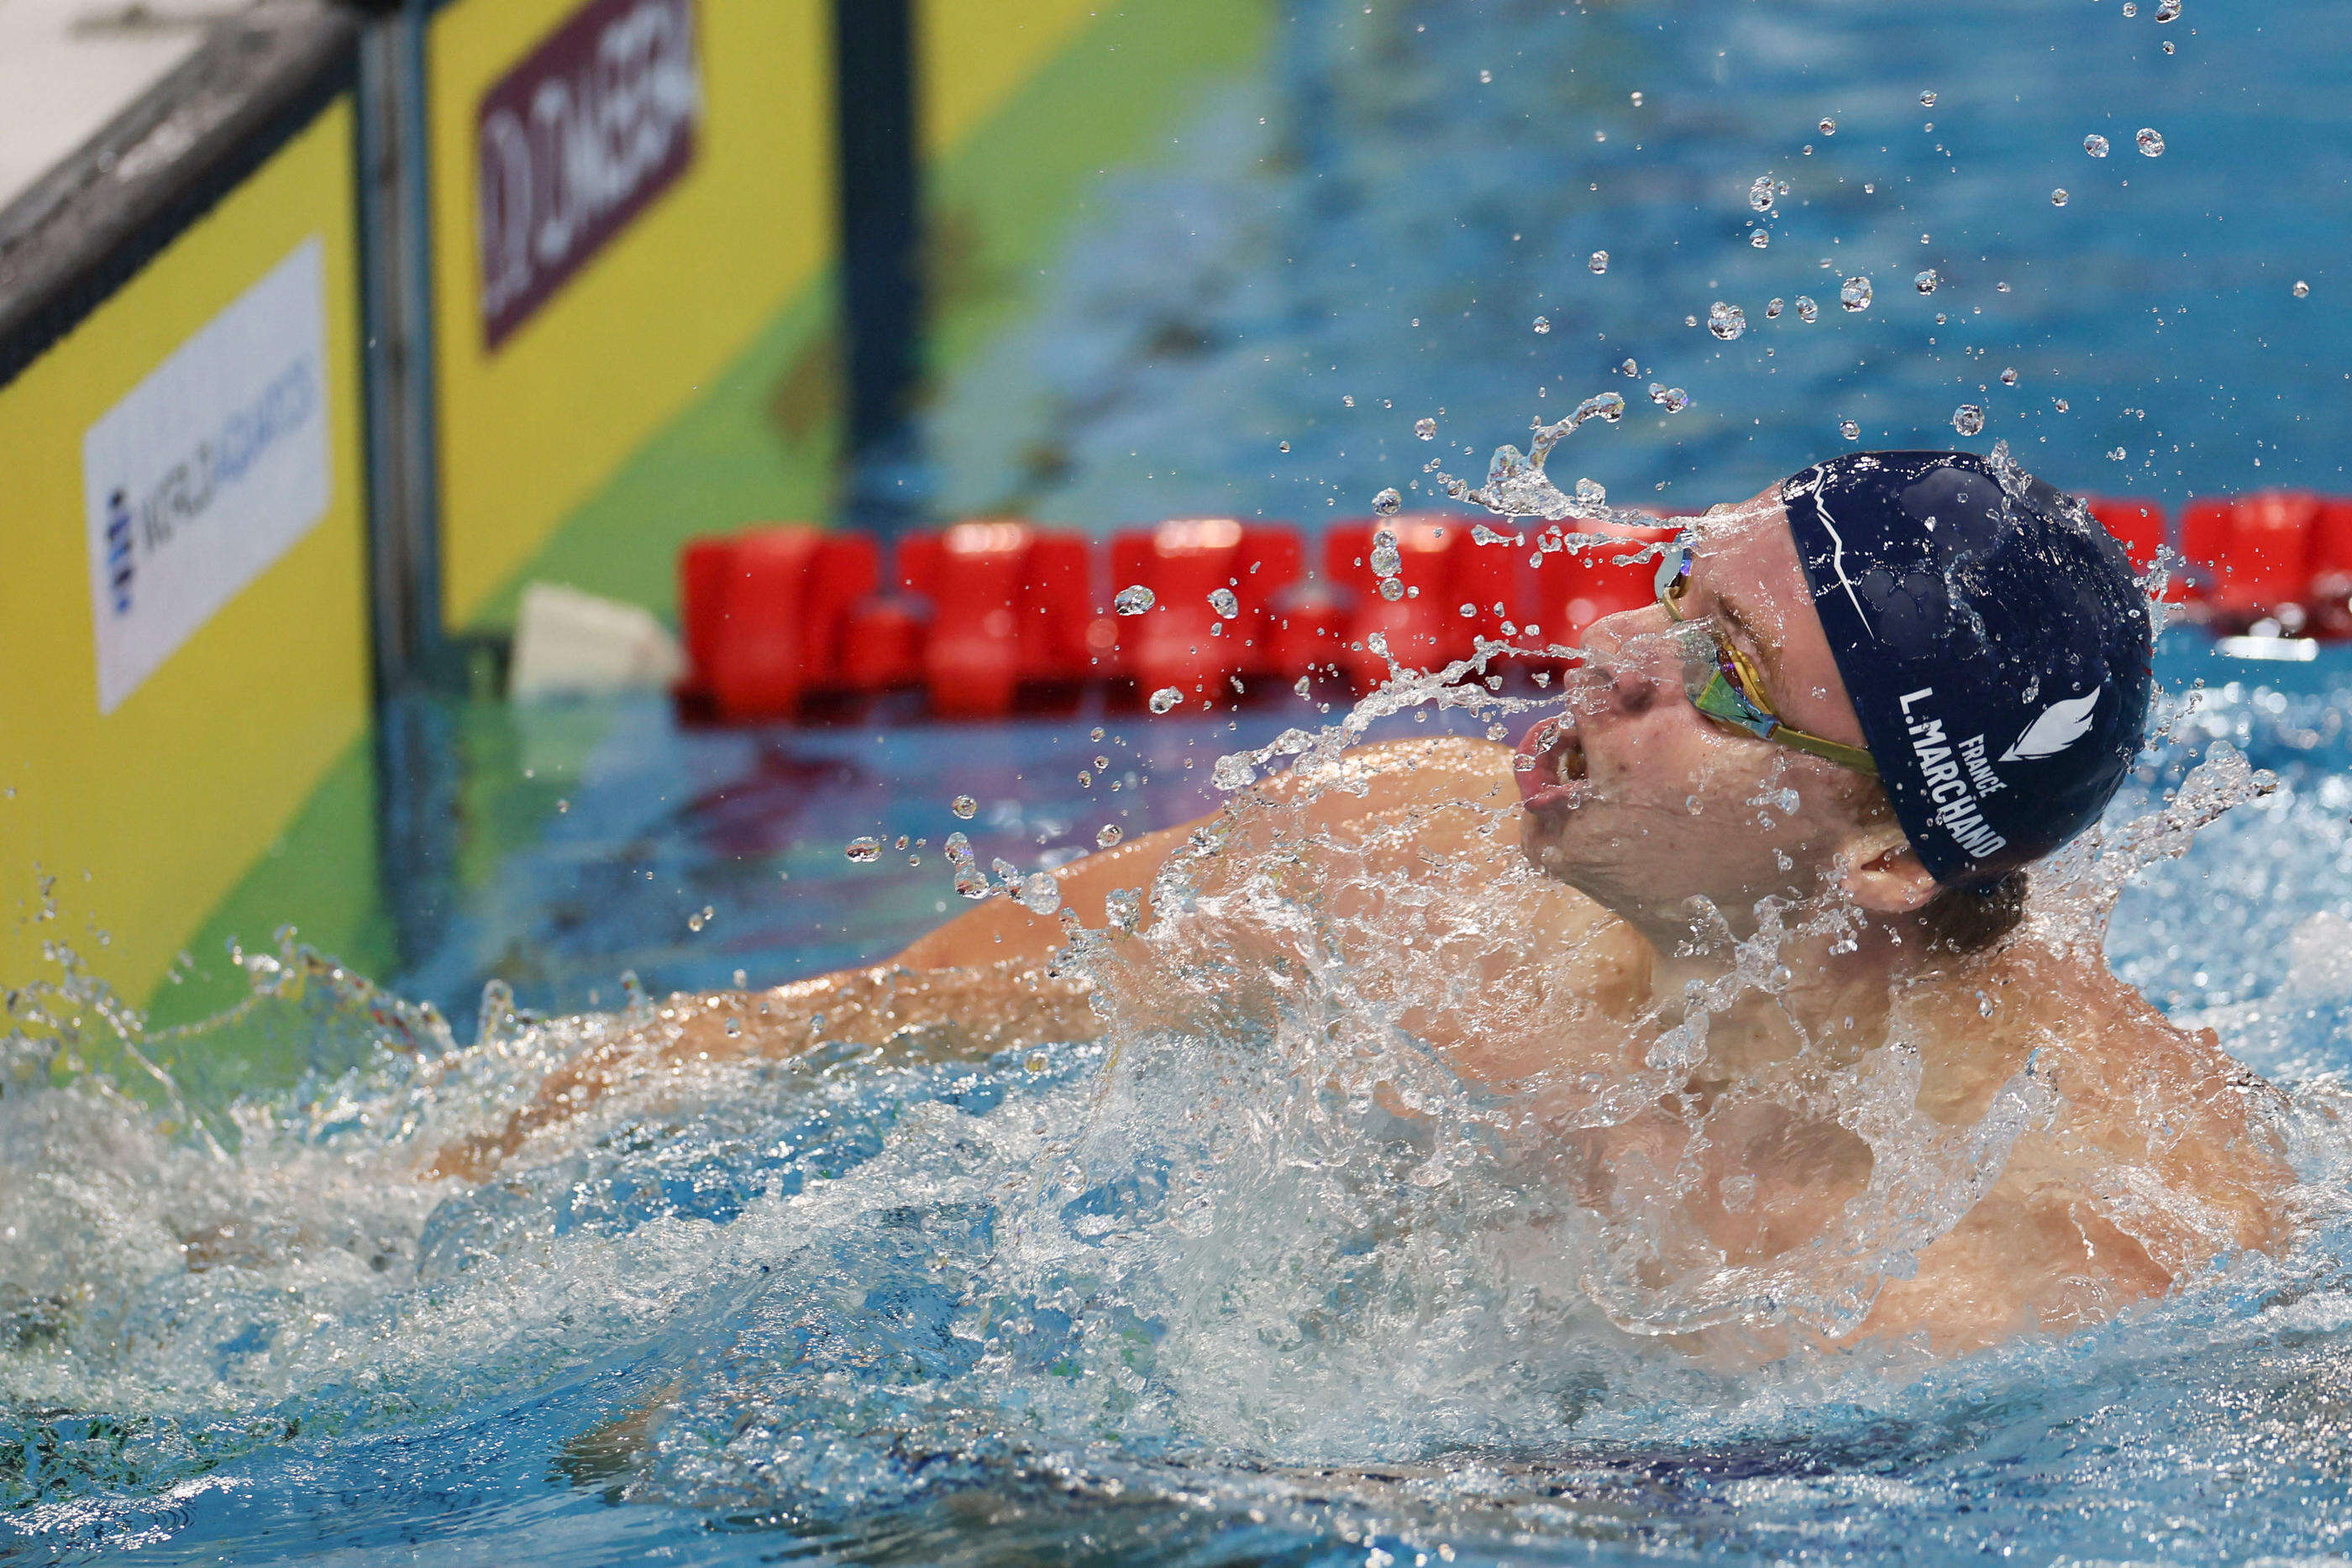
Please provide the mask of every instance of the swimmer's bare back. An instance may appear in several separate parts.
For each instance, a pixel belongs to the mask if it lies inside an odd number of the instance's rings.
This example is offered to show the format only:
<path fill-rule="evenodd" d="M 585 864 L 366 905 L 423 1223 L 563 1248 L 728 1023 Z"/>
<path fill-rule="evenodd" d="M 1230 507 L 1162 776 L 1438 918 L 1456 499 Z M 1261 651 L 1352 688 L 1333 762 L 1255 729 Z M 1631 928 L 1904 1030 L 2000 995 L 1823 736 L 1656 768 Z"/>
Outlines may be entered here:
<path fill-rule="evenodd" d="M 1622 1082 L 1664 1027 L 1649 946 L 1582 894 L 1529 872 L 1519 846 L 1517 792 L 1506 747 L 1449 738 L 1365 747 L 1342 760 L 1349 775 L 1305 792 L 1282 779 L 1260 789 L 1265 813 L 1230 813 L 1146 835 L 1056 872 L 1066 906 L 1084 925 L 1100 929 L 1112 891 L 1147 892 L 1163 862 L 1206 833 L 1224 841 L 1199 860 L 1209 892 L 1219 868 L 1280 836 L 1295 871 L 1300 885 L 1349 921 L 1431 941 L 1474 978 L 1472 1005 L 1430 1006 L 1399 996 L 1399 1020 L 1469 1080 L 1553 1097 L 1543 1124 L 1594 1207 L 1635 1202 L 1623 1172 L 1700 1168 L 1692 1216 L 1724 1262 L 1760 1261 L 1814 1241 L 1870 1184 L 1872 1148 L 1825 1115 L 1804 1117 L 1738 1093 L 1813 1040 L 1850 1051 L 1885 1044 L 1895 1029 L 1917 1057 L 1919 1113 L 1957 1134 L 1975 1126 L 2037 1051 L 2036 1073 L 2055 1093 L 2046 1124 L 2020 1134 L 1990 1188 L 1919 1256 L 1912 1278 L 1888 1281 L 1855 1336 L 1923 1334 L 1939 1354 L 2099 1321 L 2202 1270 L 2221 1251 L 2282 1247 L 2288 1173 L 2257 1106 L 2266 1088 L 2221 1053 L 2212 1035 L 2178 1030 L 2091 955 L 2053 951 L 2021 938 L 1915 975 L 1876 996 L 1809 996 L 1803 984 L 1737 1002 L 1712 1020 L 1706 1059 L 1677 1092 L 1595 1127 L 1558 1084 Z M 889 962 L 755 993 L 674 998 L 650 1023 L 602 1042 L 551 1077 L 537 1100 L 494 1129 L 441 1150 L 427 1175 L 478 1179 L 532 1138 L 623 1085 L 730 1056 L 793 1057 L 823 1042 L 919 1044 L 970 1055 L 1099 1032 L 1086 983 L 1051 968 L 1066 935 L 1062 921 L 996 897 L 919 939 Z M 1438 872 L 1484 887 L 1483 911 L 1513 939 L 1474 942 L 1428 925 L 1426 909 L 1382 897 Z M 1256 937 L 1234 925 L 1200 937 L 1230 946 Z M 1848 1030 L 1809 1027 L 1833 1010 Z"/>

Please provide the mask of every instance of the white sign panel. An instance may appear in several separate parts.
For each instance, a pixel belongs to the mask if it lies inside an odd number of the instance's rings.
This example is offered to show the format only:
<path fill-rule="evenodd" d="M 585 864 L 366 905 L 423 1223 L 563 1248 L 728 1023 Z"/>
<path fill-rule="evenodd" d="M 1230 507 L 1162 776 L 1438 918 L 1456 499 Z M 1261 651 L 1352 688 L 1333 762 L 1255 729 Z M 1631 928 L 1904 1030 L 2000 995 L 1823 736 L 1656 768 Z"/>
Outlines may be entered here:
<path fill-rule="evenodd" d="M 326 510 L 331 490 L 322 245 L 314 235 L 206 324 L 87 431 L 82 444 L 100 712 L 110 713 L 210 618 L 317 525 Z"/>

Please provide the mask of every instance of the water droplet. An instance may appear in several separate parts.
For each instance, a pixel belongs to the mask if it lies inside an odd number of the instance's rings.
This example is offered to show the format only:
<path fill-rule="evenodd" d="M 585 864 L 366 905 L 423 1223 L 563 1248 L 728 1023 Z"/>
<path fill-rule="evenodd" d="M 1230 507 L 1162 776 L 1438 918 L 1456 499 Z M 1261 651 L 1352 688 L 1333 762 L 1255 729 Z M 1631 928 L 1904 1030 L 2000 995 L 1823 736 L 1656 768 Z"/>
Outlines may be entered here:
<path fill-rule="evenodd" d="M 1423 441 L 1433 441 L 1436 434 L 1436 422 L 1432 418 L 1424 417 L 1416 421 L 1414 427 L 1414 434 Z"/>
<path fill-rule="evenodd" d="M 1932 89 L 1920 92 L 1918 102 L 1924 107 L 1933 108 L 1937 100 L 1937 93 Z"/>
<path fill-rule="evenodd" d="M 1633 106 L 1638 108 L 1643 106 L 1644 102 L 1644 95 L 1643 91 L 1636 89 L 1630 92 L 1630 99 Z"/>
<path fill-rule="evenodd" d="M 1818 131 L 1824 136 L 1831 136 L 1836 133 L 1837 126 L 1833 119 L 1825 117 L 1818 122 Z"/>
<path fill-rule="evenodd" d="M 2158 24 L 2168 24 L 2179 18 L 2182 9 L 2182 0 L 2160 0 L 2152 17 Z"/>
<path fill-rule="evenodd" d="M 1916 291 L 1923 296 L 1934 293 L 1941 282 L 1938 273 L 1933 268 L 1921 271 L 1915 276 L 1914 282 Z"/>
<path fill-rule="evenodd" d="M 1587 507 L 1599 507 L 1606 502 L 1606 489 L 1601 483 L 1589 477 L 1580 477 L 1576 481 L 1575 491 L 1579 503 Z"/>
<path fill-rule="evenodd" d="M 1695 315 L 1685 315 L 1683 325 L 1687 328 L 1696 328 L 1698 324 L 1698 318 Z"/>
<path fill-rule="evenodd" d="M 1114 599 L 1114 609 L 1121 616 L 1130 616 L 1144 613 L 1153 606 L 1156 597 L 1150 588 L 1139 584 L 1121 589 Z"/>
<path fill-rule="evenodd" d="M 1588 265 L 1591 272 L 1596 275 L 1603 274 L 1607 271 L 1610 260 L 1609 254 L 1606 250 L 1596 250 L 1591 254 Z"/>
<path fill-rule="evenodd" d="M 1246 787 L 1255 780 L 1255 769 L 1245 754 L 1235 753 L 1221 757 L 1212 770 L 1212 783 L 1216 789 L 1228 792 Z"/>
<path fill-rule="evenodd" d="M 2067 399 L 2062 398 L 2053 398 L 2055 412 L 2063 414 L 2069 412 L 2071 406 Z"/>
<path fill-rule="evenodd" d="M 2126 0 L 2122 8 L 2122 15 L 2127 18 L 2136 17 L 2137 14 L 2137 6 L 2135 0 Z"/>
<path fill-rule="evenodd" d="M 1351 394 L 1343 394 L 1343 406 L 1350 408 L 1356 406 L 1356 401 Z"/>
<path fill-rule="evenodd" d="M 1475 618 L 1477 613 L 1477 606 L 1473 602 L 1465 601 L 1459 608 L 1459 613 L 1465 618 Z"/>
<path fill-rule="evenodd" d="M 1985 423 L 1984 410 L 1979 405 L 1964 403 L 1956 408 L 1952 417 L 1952 423 L 1955 430 L 1963 436 L 1974 436 L 1981 433 Z"/>
<path fill-rule="evenodd" d="M 1401 509 L 1402 498 L 1400 494 L 1394 487 L 1387 487 L 1377 493 L 1372 501 L 1373 509 L 1376 514 L 1384 517 L 1395 515 Z"/>
<path fill-rule="evenodd" d="M 2153 158 L 2161 156 L 2166 150 L 2166 142 L 2161 133 L 2152 128 L 2141 128 L 2136 134 L 2136 142 L 2139 152 L 2145 156 Z"/>
<path fill-rule="evenodd" d="M 1858 440 L 1861 434 L 1861 428 L 1857 421 L 1851 418 L 1843 418 L 1839 421 L 1839 432 L 1843 438 L 1849 441 Z"/>
<path fill-rule="evenodd" d="M 856 862 L 866 863 L 877 861 L 881 852 L 881 842 L 876 838 L 869 836 L 860 836 L 850 841 L 845 846 L 845 852 L 847 858 Z"/>
<path fill-rule="evenodd" d="M 2051 193 L 2050 201 L 2053 206 L 2063 207 L 2069 201 L 2069 193 L 2064 188 L 2056 188 Z"/>
<path fill-rule="evenodd" d="M 1099 829 L 1096 836 L 1097 846 L 1106 849 L 1114 846 L 1122 841 L 1123 834 L 1122 830 L 1115 824 L 1106 824 Z"/>
<path fill-rule="evenodd" d="M 1710 305 L 1708 315 L 1708 329 L 1713 335 L 1725 341 L 1735 340 L 1744 333 L 1747 325 L 1744 311 L 1739 308 L 1718 300 Z"/>
<path fill-rule="evenodd" d="M 2019 378 L 2019 372 L 2013 368 L 2005 368 L 2000 374 L 1999 379 L 2003 385 L 2012 387 L 2016 385 Z"/>
<path fill-rule="evenodd" d="M 699 933 L 712 919 L 715 912 L 713 906 L 707 905 L 688 917 L 689 931 Z"/>
<path fill-rule="evenodd" d="M 2110 460 L 2118 462 L 2125 461 L 2126 457 L 2126 450 L 2121 445 L 2105 454 Z"/>
<path fill-rule="evenodd" d="M 1392 602 L 1403 599 L 1405 592 L 1404 585 L 1396 578 L 1385 578 L 1380 580 L 1379 591 L 1383 599 Z"/>
<path fill-rule="evenodd" d="M 2110 152 L 2110 143 L 2105 136 L 2095 133 L 2086 136 L 2084 142 L 2084 149 L 2088 155 L 2095 158 L 2105 158 Z"/>
<path fill-rule="evenodd" d="M 1483 84 L 1491 84 L 1494 78 L 1491 68 L 1481 68 L 1478 73 L 1479 81 Z"/>
<path fill-rule="evenodd" d="M 954 815 L 961 819 L 971 820 L 977 812 L 977 800 L 969 795 L 959 795 L 952 800 L 950 808 Z"/>
<path fill-rule="evenodd" d="M 1058 883 L 1050 873 L 1040 871 L 1030 874 L 1023 881 L 1017 896 L 1020 903 L 1033 913 L 1042 915 L 1051 915 L 1060 908 L 1062 901 Z"/>
<path fill-rule="evenodd" d="M 1218 588 L 1208 594 L 1208 601 L 1222 618 L 1231 620 L 1238 615 L 1240 607 L 1237 596 L 1228 588 Z"/>
<path fill-rule="evenodd" d="M 2310 292 L 2310 287 L 2306 280 L 2297 280 L 2293 287 L 2292 292 L 2294 297 L 2298 299 L 2307 298 Z"/>
<path fill-rule="evenodd" d="M 1768 302 L 1765 310 L 1766 319 L 1777 319 L 1782 313 L 1785 307 L 1784 302 L 1781 298 L 1774 298 Z"/>
<path fill-rule="evenodd" d="M 1635 360 L 1629 356 L 1618 368 L 1620 372 L 1629 378 L 1638 378 L 1640 371 Z"/>
<path fill-rule="evenodd" d="M 1375 531 L 1369 563 L 1377 577 L 1393 577 L 1402 570 L 1402 559 L 1396 534 L 1390 529 L 1381 528 Z"/>
<path fill-rule="evenodd" d="M 1183 701 L 1182 693 L 1177 687 L 1170 686 L 1155 691 L 1148 700 L 1151 713 L 1164 715 L 1176 707 Z"/>
<path fill-rule="evenodd" d="M 1653 382 L 1649 389 L 1651 400 L 1670 413 L 1681 413 L 1688 404 L 1688 395 L 1684 389 L 1667 387 Z"/>
<path fill-rule="evenodd" d="M 1775 191 L 1773 178 L 1768 174 L 1752 181 L 1748 202 L 1752 209 L 1760 213 L 1769 211 L 1775 204 Z"/>
<path fill-rule="evenodd" d="M 1768 248 L 1769 245 L 1769 235 L 1768 231 L 1760 227 L 1751 231 L 1749 243 L 1752 248 L 1760 249 Z"/>
<path fill-rule="evenodd" d="M 1819 312 L 1817 303 L 1811 297 L 1798 296 L 1795 301 L 1795 310 L 1801 323 L 1811 324 L 1817 320 Z"/>
<path fill-rule="evenodd" d="M 1845 278 L 1841 286 L 1840 303 L 1843 309 L 1851 313 L 1865 311 L 1871 305 L 1874 295 L 1871 280 L 1863 275 Z"/>
<path fill-rule="evenodd" d="M 2168 56 L 2173 55 L 2176 51 L 2176 47 L 2173 41 L 2168 39 L 2162 42 L 2161 47 L 2162 52 Z"/>
<path fill-rule="evenodd" d="M 1551 329 L 1551 324 L 1547 317 L 1538 316 L 1533 319 L 1532 330 L 1538 335 L 1548 334 Z"/>
<path fill-rule="evenodd" d="M 1287 454 L 1292 449 L 1290 441 L 1285 440 L 1278 443 L 1278 451 Z"/>

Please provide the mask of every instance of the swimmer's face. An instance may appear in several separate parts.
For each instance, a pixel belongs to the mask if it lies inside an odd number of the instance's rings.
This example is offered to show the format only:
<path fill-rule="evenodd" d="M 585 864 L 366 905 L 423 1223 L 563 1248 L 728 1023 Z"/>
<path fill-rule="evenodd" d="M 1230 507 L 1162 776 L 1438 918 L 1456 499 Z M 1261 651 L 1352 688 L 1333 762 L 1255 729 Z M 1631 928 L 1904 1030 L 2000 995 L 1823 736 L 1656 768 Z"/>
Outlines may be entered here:
<path fill-rule="evenodd" d="M 1798 900 L 1819 892 L 1824 874 L 1885 848 L 1885 828 L 1865 831 L 1856 806 L 1874 794 L 1867 779 L 1828 761 L 1719 725 L 1695 708 L 1685 687 L 1684 643 L 1665 609 L 1654 605 L 1601 619 L 1581 638 L 1585 662 L 1566 675 L 1567 711 L 1533 728 L 1519 747 L 1536 765 L 1519 776 L 1527 804 L 1523 841 L 1531 862 L 1642 926 L 1687 925 L 1694 897 L 1706 898 L 1737 922 L 1769 894 Z M 1677 608 L 1685 622 L 1711 622 L 1760 675 L 1765 704 L 1790 727 L 1860 747 L 1863 734 L 1817 616 L 1776 486 L 1743 503 L 1717 507 L 1693 524 L 1694 568 Z"/>

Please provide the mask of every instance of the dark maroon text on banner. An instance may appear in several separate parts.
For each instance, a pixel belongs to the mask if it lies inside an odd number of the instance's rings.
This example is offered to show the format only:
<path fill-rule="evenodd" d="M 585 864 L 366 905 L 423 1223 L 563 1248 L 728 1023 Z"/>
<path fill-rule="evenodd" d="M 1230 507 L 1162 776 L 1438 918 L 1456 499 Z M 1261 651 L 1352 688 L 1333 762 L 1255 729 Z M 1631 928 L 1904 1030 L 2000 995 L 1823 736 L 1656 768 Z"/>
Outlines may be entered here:
<path fill-rule="evenodd" d="M 494 350 L 691 162 L 701 99 L 691 0 L 589 0 L 483 97 L 476 118 L 483 336 Z"/>

